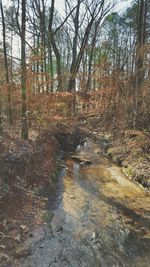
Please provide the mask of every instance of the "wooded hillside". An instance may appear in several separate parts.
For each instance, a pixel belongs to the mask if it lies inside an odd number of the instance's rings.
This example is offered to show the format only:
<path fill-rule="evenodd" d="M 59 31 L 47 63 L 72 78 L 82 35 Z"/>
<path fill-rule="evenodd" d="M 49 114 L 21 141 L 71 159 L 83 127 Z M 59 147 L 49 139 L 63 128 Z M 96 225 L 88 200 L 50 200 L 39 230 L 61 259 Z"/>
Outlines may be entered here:
<path fill-rule="evenodd" d="M 150 118 L 150 48 L 149 44 L 150 32 L 150 3 L 146 0 L 132 1 L 131 6 L 119 13 L 115 12 L 116 1 L 108 1 L 98 0 L 90 1 L 78 0 L 73 3 L 67 0 L 64 1 L 64 8 L 60 14 L 55 7 L 55 0 L 49 1 L 41 0 L 29 1 L 31 0 L 13 1 L 7 7 L 4 1 L 1 0 L 1 37 L 0 59 L 1 63 L 0 82 L 0 131 L 2 135 L 6 123 L 15 124 L 21 119 L 22 129 L 22 138 L 28 139 L 28 129 L 34 124 L 44 124 L 51 120 L 53 116 L 64 116 L 68 115 L 72 112 L 93 111 L 106 112 L 111 114 L 112 118 L 120 116 L 126 126 L 145 128 L 149 130 Z M 18 48 L 14 43 L 16 39 L 20 44 L 21 52 Z"/>

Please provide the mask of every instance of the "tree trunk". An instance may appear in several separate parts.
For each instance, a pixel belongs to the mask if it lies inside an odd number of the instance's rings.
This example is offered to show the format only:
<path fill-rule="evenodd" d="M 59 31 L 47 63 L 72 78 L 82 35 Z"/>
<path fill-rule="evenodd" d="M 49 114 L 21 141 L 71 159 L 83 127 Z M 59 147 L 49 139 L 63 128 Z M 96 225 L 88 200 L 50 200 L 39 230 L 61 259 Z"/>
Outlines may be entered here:
<path fill-rule="evenodd" d="M 137 38 L 136 57 L 136 81 L 134 93 L 134 116 L 133 125 L 135 129 L 137 123 L 140 111 L 140 108 L 142 104 L 142 86 L 144 78 L 143 62 L 144 60 L 144 35 L 145 31 L 144 26 L 144 17 L 145 13 L 144 6 L 144 0 L 139 0 L 138 3 L 138 14 L 137 21 Z"/>
<path fill-rule="evenodd" d="M 25 45 L 26 21 L 26 0 L 22 0 L 22 23 L 21 40 L 21 80 L 22 98 L 22 122 L 21 137 L 24 139 L 28 139 L 28 132 L 27 107 L 27 103 L 26 86 L 26 58 Z"/>
<path fill-rule="evenodd" d="M 77 5 L 76 14 L 74 20 L 75 33 L 74 36 L 73 40 L 72 57 L 72 61 L 70 69 L 70 77 L 68 86 L 68 90 L 69 92 L 74 91 L 75 91 L 76 83 L 76 67 L 77 51 L 78 36 L 79 28 L 79 18 L 80 8 L 81 0 L 78 0 Z"/>
<path fill-rule="evenodd" d="M 61 60 L 61 56 L 55 41 L 54 34 L 52 28 L 54 12 L 54 8 L 55 0 L 52 0 L 51 3 L 49 18 L 49 22 L 48 29 L 49 33 L 48 36 L 49 46 L 50 46 L 49 48 L 50 50 L 52 46 L 56 59 L 57 76 L 58 82 L 57 87 L 57 91 L 63 91 L 62 76 Z"/>
<path fill-rule="evenodd" d="M 94 53 L 94 50 L 96 42 L 97 32 L 100 21 L 97 21 L 96 25 L 95 23 L 95 28 L 94 35 L 92 39 L 91 46 L 91 52 L 89 58 L 88 74 L 88 77 L 86 86 L 86 90 L 89 91 L 90 91 L 91 87 L 92 73 L 92 65 Z"/>
<path fill-rule="evenodd" d="M 6 43 L 6 39 L 5 24 L 5 20 L 4 16 L 3 7 L 2 1 L 0 1 L 0 5 L 2 18 L 3 34 L 3 49 L 4 55 L 5 71 L 5 75 L 7 84 L 8 94 L 8 110 L 9 122 L 12 126 L 13 122 L 12 111 L 11 94 L 11 89 L 9 77 L 8 64 L 7 54 Z"/>
<path fill-rule="evenodd" d="M 1 90 L 0 92 L 0 136 L 2 136 L 2 108 L 1 97 L 2 97 L 1 94 Z"/>
<path fill-rule="evenodd" d="M 145 31 L 144 26 L 144 0 L 139 0 L 138 20 L 137 31 L 137 43 L 136 60 L 136 75 L 137 83 L 138 89 L 137 87 L 138 93 L 138 94 L 140 93 L 141 94 L 141 87 L 143 82 L 144 74 L 143 69 L 144 51 L 143 52 L 144 44 L 144 36 L 143 36 Z"/>
<path fill-rule="evenodd" d="M 53 92 L 53 88 L 54 74 L 53 64 L 52 49 L 51 45 L 49 42 L 48 51 L 48 64 L 49 68 L 50 80 L 50 92 Z"/>
<path fill-rule="evenodd" d="M 56 59 L 57 67 L 56 65 L 57 71 L 57 78 L 58 80 L 57 91 L 63 91 L 62 76 L 61 60 L 61 56 L 56 44 L 56 43 L 54 39 L 53 33 L 51 33 L 51 42 L 54 52 Z"/>

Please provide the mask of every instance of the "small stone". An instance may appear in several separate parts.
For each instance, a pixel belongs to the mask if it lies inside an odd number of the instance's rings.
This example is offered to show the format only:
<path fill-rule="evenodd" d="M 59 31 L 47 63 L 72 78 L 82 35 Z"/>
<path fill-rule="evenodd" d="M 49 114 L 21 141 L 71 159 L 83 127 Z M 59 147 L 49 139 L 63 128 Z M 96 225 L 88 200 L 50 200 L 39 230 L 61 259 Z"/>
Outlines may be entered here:
<path fill-rule="evenodd" d="M 0 245 L 1 250 L 2 249 L 6 249 L 6 246 L 4 245 Z"/>
<path fill-rule="evenodd" d="M 10 259 L 10 258 L 7 254 L 3 253 L 0 253 L 0 260 L 3 261 L 9 261 Z"/>
<path fill-rule="evenodd" d="M 94 240 L 96 237 L 96 232 L 93 232 L 92 235 L 91 239 Z"/>
<path fill-rule="evenodd" d="M 74 199 L 76 198 L 72 195 L 70 195 L 70 199 Z"/>
<path fill-rule="evenodd" d="M 16 240 L 19 244 L 21 241 L 21 235 L 19 234 L 18 233 L 15 237 L 15 242 Z"/>
<path fill-rule="evenodd" d="M 22 225 L 20 226 L 21 230 L 25 231 L 27 229 L 27 225 Z"/>
<path fill-rule="evenodd" d="M 97 154 L 101 153 L 100 152 L 100 149 L 95 149 L 94 153 Z"/>
<path fill-rule="evenodd" d="M 58 233 L 62 233 L 63 231 L 63 227 L 61 226 L 57 226 L 56 231 Z"/>
<path fill-rule="evenodd" d="M 44 197 L 43 200 L 44 202 L 48 202 L 48 198 L 46 197 Z"/>
<path fill-rule="evenodd" d="M 100 232 L 93 232 L 91 239 L 95 241 L 93 242 L 97 242 L 98 241 L 99 233 Z"/>
<path fill-rule="evenodd" d="M 67 170 L 68 170 L 68 167 L 64 164 L 60 164 L 61 167 Z"/>
<path fill-rule="evenodd" d="M 17 250 L 16 251 L 16 258 L 25 258 L 30 255 L 31 255 L 31 252 L 29 248 L 25 247 L 22 247 Z"/>
<path fill-rule="evenodd" d="M 44 246 L 42 243 L 39 247 L 39 248 L 43 248 Z"/>
<path fill-rule="evenodd" d="M 31 232 L 29 235 L 30 238 L 33 238 L 33 234 Z"/>

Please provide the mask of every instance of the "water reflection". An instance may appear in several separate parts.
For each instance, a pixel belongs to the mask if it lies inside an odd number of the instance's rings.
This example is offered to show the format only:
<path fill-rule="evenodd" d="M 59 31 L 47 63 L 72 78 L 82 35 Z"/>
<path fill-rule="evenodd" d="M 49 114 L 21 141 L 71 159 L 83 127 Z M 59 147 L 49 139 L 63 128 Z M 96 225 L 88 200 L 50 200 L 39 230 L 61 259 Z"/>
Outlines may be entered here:
<path fill-rule="evenodd" d="M 78 145 L 76 148 L 76 152 L 79 152 L 81 149 L 81 145 Z"/>
<path fill-rule="evenodd" d="M 79 176 L 80 170 L 80 164 L 75 162 L 73 165 L 73 177 L 76 178 Z"/>

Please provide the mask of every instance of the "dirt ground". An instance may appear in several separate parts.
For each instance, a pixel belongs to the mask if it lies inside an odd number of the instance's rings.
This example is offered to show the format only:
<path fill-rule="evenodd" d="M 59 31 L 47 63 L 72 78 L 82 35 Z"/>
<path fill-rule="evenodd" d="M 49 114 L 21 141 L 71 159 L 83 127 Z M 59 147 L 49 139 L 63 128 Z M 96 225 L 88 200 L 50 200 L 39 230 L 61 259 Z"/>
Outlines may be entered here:
<path fill-rule="evenodd" d="M 5 133 L 5 135 L 1 141 L 0 146 L 1 150 L 0 167 L 0 187 L 1 185 L 0 195 L 0 264 L 10 260 L 16 253 L 18 247 L 25 239 L 33 228 L 34 227 L 43 223 L 43 219 L 41 211 L 44 209 L 48 199 L 38 194 L 40 189 L 40 188 L 51 185 L 52 181 L 52 176 L 56 169 L 55 155 L 56 155 L 59 148 L 58 143 L 54 137 L 50 133 L 46 133 L 39 137 L 35 136 L 35 132 L 31 133 L 32 138 L 28 141 L 21 141 L 15 131 L 10 133 Z"/>

